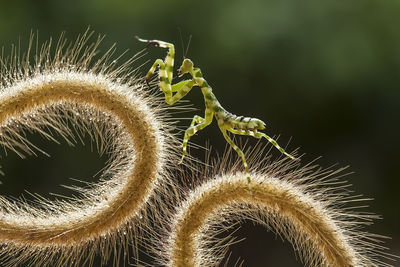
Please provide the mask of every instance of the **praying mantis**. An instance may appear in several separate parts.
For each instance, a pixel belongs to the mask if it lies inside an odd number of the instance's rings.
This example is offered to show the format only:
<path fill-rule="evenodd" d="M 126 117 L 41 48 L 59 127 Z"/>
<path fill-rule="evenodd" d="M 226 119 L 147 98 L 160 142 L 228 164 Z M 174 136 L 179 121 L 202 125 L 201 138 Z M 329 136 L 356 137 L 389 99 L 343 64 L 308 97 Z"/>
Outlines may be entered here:
<path fill-rule="evenodd" d="M 259 119 L 241 116 L 237 116 L 225 110 L 219 102 L 213 92 L 212 89 L 204 78 L 200 69 L 195 67 L 193 62 L 187 58 L 184 59 L 178 71 L 179 77 L 190 73 L 191 79 L 181 81 L 172 85 L 174 63 L 175 49 L 173 44 L 158 40 L 150 40 L 142 39 L 136 36 L 139 41 L 144 42 L 150 45 L 163 48 L 167 48 L 168 52 L 164 61 L 160 59 L 156 60 L 148 72 L 145 77 L 147 84 L 155 71 L 157 66 L 159 66 L 159 86 L 165 95 L 166 103 L 172 105 L 181 99 L 195 86 L 200 87 L 205 100 L 205 111 L 204 118 L 195 114 L 189 127 L 185 132 L 182 147 L 182 157 L 179 163 L 182 163 L 185 156 L 189 139 L 197 132 L 205 128 L 213 121 L 214 116 L 225 139 L 241 158 L 246 172 L 249 186 L 251 182 L 248 165 L 243 151 L 232 141 L 227 132 L 235 134 L 252 136 L 256 138 L 265 138 L 283 154 L 293 160 L 299 160 L 286 152 L 275 140 L 259 130 L 265 130 L 265 123 Z"/>

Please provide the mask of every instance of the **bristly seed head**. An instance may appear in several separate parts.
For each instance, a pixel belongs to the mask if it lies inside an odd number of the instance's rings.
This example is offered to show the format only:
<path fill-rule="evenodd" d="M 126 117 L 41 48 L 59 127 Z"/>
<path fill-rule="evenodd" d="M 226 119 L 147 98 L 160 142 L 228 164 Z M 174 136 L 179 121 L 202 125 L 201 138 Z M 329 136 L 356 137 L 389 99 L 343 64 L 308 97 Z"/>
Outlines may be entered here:
<path fill-rule="evenodd" d="M 271 161 L 263 156 L 262 149 L 256 148 L 249 156 L 249 161 L 255 169 L 250 175 L 252 191 L 249 190 L 246 178 L 248 174 L 237 170 L 241 162 L 233 160 L 231 155 L 226 152 L 221 160 L 206 164 L 206 167 L 192 166 L 193 175 L 180 179 L 189 181 L 189 188 L 179 206 L 174 207 L 175 211 L 164 223 L 164 234 L 154 246 L 163 257 L 158 261 L 160 265 L 173 267 L 188 266 L 220 266 L 230 244 L 235 243 L 232 236 L 224 237 L 220 234 L 248 219 L 249 220 L 265 226 L 290 241 L 305 266 L 333 266 L 341 267 L 356 266 L 360 267 L 385 266 L 393 266 L 386 261 L 395 257 L 384 252 L 385 248 L 380 245 L 382 237 L 362 231 L 363 225 L 378 217 L 368 213 L 359 211 L 357 205 L 352 209 L 353 202 L 360 201 L 356 196 L 351 196 L 338 178 L 343 170 L 323 170 L 319 167 L 310 165 L 300 168 L 298 162 L 286 160 Z M 203 182 L 198 182 L 193 187 L 192 180 L 203 176 Z"/>
<path fill-rule="evenodd" d="M 167 172 L 171 160 L 177 156 L 173 149 L 175 142 L 169 132 L 171 128 L 167 120 L 162 100 L 145 91 L 141 80 L 137 79 L 131 65 L 138 55 L 118 66 L 112 58 L 115 48 L 111 47 L 104 55 L 96 55 L 102 37 L 98 37 L 94 44 L 89 43 L 92 33 L 88 30 L 73 43 L 68 44 L 62 35 L 53 50 L 52 40 L 42 46 L 33 47 L 34 37 L 30 40 L 29 50 L 21 58 L 15 48 L 9 57 L 0 59 L 0 146 L 21 155 L 44 151 L 29 142 L 25 136 L 25 132 L 36 132 L 51 140 L 55 140 L 52 134 L 56 133 L 71 145 L 86 132 L 95 140 L 99 153 L 107 153 L 110 159 L 99 182 L 84 188 L 76 187 L 78 194 L 75 199 L 51 201 L 38 198 L 35 206 L 23 201 L 17 202 L 0 195 L 0 261 L 2 266 L 14 266 L 25 263 L 36 266 L 80 266 L 85 263 L 91 264 L 95 255 L 100 253 L 103 263 L 108 261 L 114 250 L 114 264 L 119 255 L 118 251 L 124 250 L 123 257 L 128 257 L 125 250 L 132 241 L 140 239 L 140 231 L 148 222 L 147 212 L 152 208 L 152 216 L 157 217 L 156 211 L 160 204 L 159 198 L 168 194 L 166 189 L 171 182 Z M 35 55 L 30 54 L 35 50 L 39 52 Z"/>

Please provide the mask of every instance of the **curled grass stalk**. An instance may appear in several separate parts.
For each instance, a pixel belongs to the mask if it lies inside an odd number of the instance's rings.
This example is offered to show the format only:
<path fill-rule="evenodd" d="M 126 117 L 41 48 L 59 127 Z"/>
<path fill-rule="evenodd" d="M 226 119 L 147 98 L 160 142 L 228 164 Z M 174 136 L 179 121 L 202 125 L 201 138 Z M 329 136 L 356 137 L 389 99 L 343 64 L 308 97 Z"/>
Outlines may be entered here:
<path fill-rule="evenodd" d="M 258 166 L 258 170 L 251 174 L 252 188 L 250 192 L 247 182 L 246 173 L 236 170 L 237 164 L 230 168 L 227 158 L 213 165 L 217 170 L 210 174 L 206 171 L 196 173 L 195 176 L 204 177 L 204 182 L 192 188 L 170 218 L 165 224 L 164 235 L 159 242 L 164 257 L 159 262 L 167 266 L 219 266 L 229 247 L 235 241 L 233 236 L 221 237 L 222 233 L 246 220 L 263 225 L 290 241 L 305 266 L 392 266 L 384 261 L 385 257 L 392 258 L 379 243 L 382 237 L 363 231 L 363 226 L 378 216 L 358 211 L 357 207 L 350 207 L 355 203 L 363 200 L 349 194 L 347 187 L 337 178 L 341 170 L 323 170 L 316 166 L 300 167 L 295 163 L 284 160 L 273 162 L 259 158 L 252 160 L 252 166 Z"/>
<path fill-rule="evenodd" d="M 155 205 L 165 186 L 170 182 L 166 173 L 169 160 L 175 156 L 170 147 L 174 142 L 169 133 L 170 126 L 163 116 L 159 98 L 144 91 L 141 81 L 137 79 L 131 66 L 134 58 L 118 66 L 112 58 L 114 46 L 103 55 L 95 56 L 102 38 L 98 38 L 93 44 L 88 43 L 92 34 L 88 31 L 71 44 L 62 36 L 54 47 L 50 41 L 42 46 L 34 46 L 32 37 L 28 52 L 23 56 L 19 55 L 18 49 L 14 49 L 10 57 L 1 59 L 0 118 L 0 144 L 4 149 L 15 152 L 22 157 L 27 154 L 45 152 L 25 138 L 28 132 L 38 133 L 50 140 L 57 141 L 55 136 L 61 137 L 71 144 L 87 133 L 96 143 L 99 153 L 107 153 L 110 158 L 99 182 L 88 186 L 73 188 L 80 194 L 71 200 L 60 199 L 53 201 L 38 198 L 34 204 L 21 200 L 16 202 L 4 196 L 0 196 L 0 257 L 2 266 L 13 266 L 24 263 L 37 266 L 81 266 L 87 263 L 91 265 L 95 255 L 99 253 L 105 263 L 113 253 L 115 262 L 126 253 L 128 245 L 138 239 L 141 225 L 146 224 L 147 212 L 151 205 Z"/>

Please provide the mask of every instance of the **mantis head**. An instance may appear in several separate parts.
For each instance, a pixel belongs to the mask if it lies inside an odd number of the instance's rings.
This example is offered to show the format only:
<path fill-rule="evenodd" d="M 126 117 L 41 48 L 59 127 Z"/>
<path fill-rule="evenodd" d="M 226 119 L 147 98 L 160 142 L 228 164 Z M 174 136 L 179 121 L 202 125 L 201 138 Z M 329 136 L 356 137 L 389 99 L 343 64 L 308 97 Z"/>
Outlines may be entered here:
<path fill-rule="evenodd" d="M 181 66 L 178 71 L 178 75 L 181 76 L 187 73 L 189 73 L 193 71 L 193 65 L 194 65 L 192 61 L 189 59 L 185 58 L 184 61 L 183 61 Z"/>

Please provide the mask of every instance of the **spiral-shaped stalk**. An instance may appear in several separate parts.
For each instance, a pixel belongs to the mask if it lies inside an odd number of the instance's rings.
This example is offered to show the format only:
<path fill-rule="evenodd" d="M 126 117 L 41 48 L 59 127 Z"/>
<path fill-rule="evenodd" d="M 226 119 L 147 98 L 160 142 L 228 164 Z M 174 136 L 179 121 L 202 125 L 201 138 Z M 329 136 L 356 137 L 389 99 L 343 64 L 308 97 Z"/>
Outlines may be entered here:
<path fill-rule="evenodd" d="M 125 250 L 128 243 L 140 229 L 139 224 L 145 221 L 144 215 L 156 196 L 161 194 L 161 186 L 170 183 L 166 174 L 166 165 L 173 154 L 169 148 L 173 142 L 168 134 L 169 126 L 167 122 L 161 122 L 159 100 L 145 93 L 141 84 L 129 68 L 130 60 L 117 69 L 110 60 L 112 49 L 93 63 L 93 57 L 97 50 L 100 39 L 93 45 L 85 45 L 91 33 L 86 33 L 73 44 L 65 48 L 65 39 L 61 38 L 52 57 L 50 53 L 51 43 L 43 46 L 39 55 L 35 56 L 36 63 L 31 66 L 29 52 L 22 62 L 11 57 L 9 61 L 3 60 L 2 78 L 3 85 L 0 91 L 0 145 L 21 155 L 42 151 L 25 137 L 27 132 L 36 132 L 51 140 L 55 140 L 54 134 L 60 136 L 71 143 L 81 134 L 89 134 L 96 143 L 100 153 L 106 152 L 109 156 L 109 162 L 100 181 L 86 188 L 74 188 L 81 194 L 73 200 L 40 201 L 39 205 L 32 205 L 24 201 L 16 202 L 4 197 L 0 197 L 0 242 L 2 249 L 0 253 L 4 265 L 12 266 L 27 261 L 34 265 L 81 265 L 83 260 L 90 263 L 96 253 L 100 253 L 106 262 L 112 251 Z"/>
<path fill-rule="evenodd" d="M 377 216 L 366 213 L 360 213 L 348 206 L 358 199 L 351 196 L 343 189 L 343 185 L 334 178 L 336 171 L 325 171 L 309 166 L 304 168 L 294 167 L 292 162 L 279 161 L 272 163 L 258 159 L 259 170 L 251 174 L 251 191 L 247 182 L 247 173 L 227 170 L 226 161 L 219 162 L 216 166 L 220 165 L 218 174 L 213 174 L 201 184 L 196 186 L 186 194 L 186 198 L 175 210 L 175 214 L 165 223 L 169 227 L 164 227 L 165 235 L 159 242 L 163 257 L 159 263 L 169 266 L 219 266 L 230 244 L 231 237 L 222 237 L 221 233 L 245 220 L 250 220 L 273 230 L 290 241 L 306 266 L 333 266 L 337 267 L 358 266 L 392 266 L 382 261 L 382 256 L 389 257 L 378 243 L 379 238 L 375 235 L 363 232 L 361 226 Z M 208 177 L 204 172 L 195 175 Z"/>

